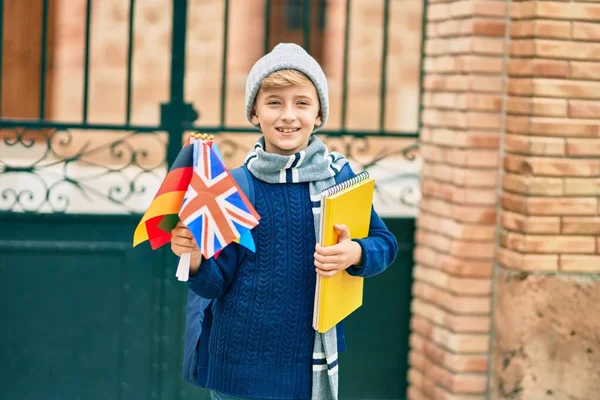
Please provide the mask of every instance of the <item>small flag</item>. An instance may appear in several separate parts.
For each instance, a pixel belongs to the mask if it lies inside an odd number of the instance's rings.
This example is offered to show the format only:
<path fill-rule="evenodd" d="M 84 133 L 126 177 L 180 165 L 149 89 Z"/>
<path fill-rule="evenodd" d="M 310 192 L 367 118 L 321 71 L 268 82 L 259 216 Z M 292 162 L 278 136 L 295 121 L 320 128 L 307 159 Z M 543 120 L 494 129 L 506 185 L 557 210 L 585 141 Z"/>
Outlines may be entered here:
<path fill-rule="evenodd" d="M 193 173 L 193 146 L 189 145 L 185 145 L 180 152 L 167 174 L 154 198 L 145 214 L 143 216 L 134 233 L 133 244 L 134 247 L 143 242 L 149 240 L 151 246 L 154 250 L 171 241 L 171 231 L 179 221 L 178 214 Z"/>
<path fill-rule="evenodd" d="M 235 241 L 254 251 L 254 244 L 250 230 L 257 225 L 260 217 L 223 164 L 218 148 L 211 142 L 199 142 L 192 145 L 198 146 L 195 152 L 198 158 L 183 203 L 179 212 L 179 217 L 192 233 L 204 258 L 211 258 L 226 246 Z"/>

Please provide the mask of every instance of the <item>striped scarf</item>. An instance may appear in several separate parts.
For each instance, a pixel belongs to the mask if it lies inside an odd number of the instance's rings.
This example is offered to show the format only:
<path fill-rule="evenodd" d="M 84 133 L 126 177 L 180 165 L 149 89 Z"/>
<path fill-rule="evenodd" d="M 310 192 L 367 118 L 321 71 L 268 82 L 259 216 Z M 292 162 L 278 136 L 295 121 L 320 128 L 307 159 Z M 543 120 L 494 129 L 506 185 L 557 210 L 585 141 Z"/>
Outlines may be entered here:
<path fill-rule="evenodd" d="M 317 240 L 320 236 L 320 204 L 321 192 L 335 184 L 335 176 L 347 162 L 343 155 L 339 153 L 329 153 L 325 145 L 318 137 L 313 135 L 310 139 L 307 147 L 301 151 L 289 156 L 285 156 L 266 152 L 264 137 L 260 138 L 246 157 L 246 166 L 256 178 L 268 183 L 292 183 L 309 182 L 309 188 L 314 220 L 315 233 Z M 325 400 L 338 400 L 338 362 L 337 333 L 335 327 L 322 334 L 316 332 L 312 362 L 313 366 L 312 399 Z"/>

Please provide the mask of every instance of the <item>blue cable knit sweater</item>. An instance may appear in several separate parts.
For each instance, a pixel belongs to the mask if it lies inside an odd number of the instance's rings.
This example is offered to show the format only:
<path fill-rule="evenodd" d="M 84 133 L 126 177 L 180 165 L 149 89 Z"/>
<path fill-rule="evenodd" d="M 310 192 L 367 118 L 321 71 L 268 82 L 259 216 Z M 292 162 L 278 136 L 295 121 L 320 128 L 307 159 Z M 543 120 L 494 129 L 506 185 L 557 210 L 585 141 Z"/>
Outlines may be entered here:
<path fill-rule="evenodd" d="M 252 177 L 255 194 L 255 207 L 262 219 L 252 233 L 256 244 L 256 254 L 236 244 L 226 247 L 216 259 L 204 260 L 197 274 L 188 281 L 188 287 L 201 297 L 218 299 L 213 310 L 214 317 L 209 343 L 207 388 L 232 395 L 251 398 L 290 399 L 307 399 L 311 397 L 312 352 L 314 344 L 314 331 L 312 327 L 313 306 L 316 278 L 314 259 L 315 238 L 308 183 L 269 184 Z M 347 271 L 353 275 L 368 277 L 383 272 L 393 261 L 397 252 L 397 241 L 373 210 L 368 238 L 357 240 L 364 253 L 361 267 L 351 266 Z"/>

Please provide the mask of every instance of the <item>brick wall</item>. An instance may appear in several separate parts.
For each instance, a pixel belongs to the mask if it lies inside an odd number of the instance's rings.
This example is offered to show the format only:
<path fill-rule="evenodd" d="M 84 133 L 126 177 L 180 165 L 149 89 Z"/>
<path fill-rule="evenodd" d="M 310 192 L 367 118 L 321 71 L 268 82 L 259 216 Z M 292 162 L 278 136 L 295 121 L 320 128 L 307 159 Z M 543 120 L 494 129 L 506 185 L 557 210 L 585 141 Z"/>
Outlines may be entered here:
<path fill-rule="evenodd" d="M 600 389 L 600 345 L 598 341 L 600 301 L 600 151 L 600 4 L 592 2 L 502 1 L 471 0 L 450 2 L 430 0 L 425 63 L 426 74 L 421 149 L 424 160 L 422 186 L 423 198 L 418 222 L 409 381 L 410 399 L 595 399 Z"/>
<path fill-rule="evenodd" d="M 513 1 L 511 7 L 510 43 L 507 88 L 506 128 L 503 140 L 505 153 L 503 165 L 502 200 L 495 306 L 496 331 L 493 393 L 497 399 L 534 399 L 543 398 L 596 399 L 600 388 L 600 347 L 597 340 L 600 323 L 595 321 L 600 313 L 600 285 L 597 280 L 600 269 L 600 250 L 598 239 L 600 232 L 599 200 L 600 192 L 600 35 L 600 4 L 581 2 Z"/>
<path fill-rule="evenodd" d="M 427 13 L 428 20 L 426 45 L 424 111 L 422 117 L 421 152 L 424 162 L 422 173 L 422 198 L 416 238 L 415 264 L 410 346 L 409 399 L 483 399 L 486 392 L 491 319 L 491 294 L 494 253 L 498 175 L 498 153 L 502 103 L 506 5 L 504 1 L 467 1 L 430 1 Z"/>

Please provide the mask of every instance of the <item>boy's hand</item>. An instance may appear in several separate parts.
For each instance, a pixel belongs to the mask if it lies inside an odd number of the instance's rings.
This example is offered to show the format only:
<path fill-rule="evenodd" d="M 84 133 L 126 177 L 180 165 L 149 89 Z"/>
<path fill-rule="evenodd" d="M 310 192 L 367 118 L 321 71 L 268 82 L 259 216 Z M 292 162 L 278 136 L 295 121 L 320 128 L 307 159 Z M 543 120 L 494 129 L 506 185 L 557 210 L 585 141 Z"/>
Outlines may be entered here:
<path fill-rule="evenodd" d="M 190 270 L 190 275 L 192 276 L 196 274 L 200 265 L 202 257 L 196 242 L 188 228 L 180 221 L 179 221 L 176 226 L 171 232 L 172 237 L 171 240 L 171 250 L 178 256 L 184 253 L 191 253 Z"/>
<path fill-rule="evenodd" d="M 361 264 L 362 255 L 362 247 L 358 243 L 351 240 L 349 231 L 345 225 L 335 225 L 334 229 L 340 233 L 338 243 L 332 246 L 324 247 L 317 243 L 316 247 L 316 251 L 314 255 L 316 271 L 319 275 L 327 277 L 333 276 L 339 271 L 346 270 L 349 266 Z"/>

